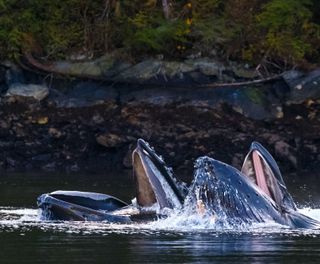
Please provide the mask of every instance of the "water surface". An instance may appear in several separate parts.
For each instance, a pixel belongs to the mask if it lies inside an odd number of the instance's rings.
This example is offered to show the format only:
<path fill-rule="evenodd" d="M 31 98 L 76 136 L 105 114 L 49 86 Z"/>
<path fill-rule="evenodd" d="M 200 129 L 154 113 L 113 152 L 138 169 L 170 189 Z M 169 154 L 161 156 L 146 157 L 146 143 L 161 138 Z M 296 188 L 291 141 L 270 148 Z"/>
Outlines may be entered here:
<path fill-rule="evenodd" d="M 222 229 L 196 218 L 179 215 L 173 216 L 168 219 L 150 223 L 129 225 L 87 222 L 59 222 L 41 221 L 38 216 L 38 211 L 35 205 L 36 198 L 39 194 L 59 189 L 72 190 L 93 191 L 112 194 L 126 201 L 130 201 L 134 194 L 133 182 L 130 173 L 121 175 L 113 174 L 82 175 L 76 174 L 8 174 L 0 176 L 0 263 L 206 263 L 210 262 L 219 263 L 319 263 L 320 249 L 320 230 L 294 230 L 274 224 L 261 224 L 250 227 L 235 229 Z M 293 182 L 289 184 L 290 191 L 294 188 L 293 194 L 305 213 L 320 220 L 320 207 L 317 203 L 317 195 L 315 186 L 320 186 L 314 177 L 298 186 Z M 312 204 L 313 209 L 306 209 L 306 205 Z"/>

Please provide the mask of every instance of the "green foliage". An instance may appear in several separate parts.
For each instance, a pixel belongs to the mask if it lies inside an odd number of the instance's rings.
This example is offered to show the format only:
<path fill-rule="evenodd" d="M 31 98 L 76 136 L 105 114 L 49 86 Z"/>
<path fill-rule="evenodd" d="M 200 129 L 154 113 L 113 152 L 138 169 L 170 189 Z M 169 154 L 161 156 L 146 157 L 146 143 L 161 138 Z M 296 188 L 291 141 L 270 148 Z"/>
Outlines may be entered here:
<path fill-rule="evenodd" d="M 0 0 L 0 59 L 7 58 L 18 58 L 24 51 L 30 51 L 48 59 L 54 59 L 67 58 L 74 54 L 84 53 L 91 56 L 98 56 L 110 51 L 121 50 L 121 55 L 135 58 L 142 55 L 153 55 L 161 53 L 167 56 L 178 58 L 193 53 L 200 53 L 204 56 L 219 56 L 225 59 L 242 60 L 257 64 L 264 60 L 273 61 L 284 61 L 292 65 L 307 61 L 317 62 L 320 57 L 320 22 L 319 17 L 320 5 L 318 0 L 182 0 L 170 1 L 170 19 L 165 19 L 162 5 L 162 1 L 150 0 L 34 0 Z"/>
<path fill-rule="evenodd" d="M 257 16 L 258 26 L 262 28 L 265 32 L 265 39 L 261 42 L 261 46 L 268 50 L 269 56 L 283 58 L 293 63 L 296 61 L 303 60 L 306 55 L 311 52 L 313 48 L 308 40 L 309 40 L 313 37 L 309 35 L 309 29 L 316 26 L 311 21 L 312 16 L 311 5 L 311 0 L 273 0 L 263 6 L 262 12 Z"/>
<path fill-rule="evenodd" d="M 3 0 L 0 6 L 2 7 L 1 11 L 0 23 L 1 27 L 0 40 L 2 44 L 1 55 L 5 57 L 7 53 L 11 57 L 17 57 L 22 50 L 35 48 L 28 45 L 38 43 L 45 51 L 47 55 L 54 54 L 56 56 L 67 51 L 68 49 L 81 41 L 80 34 L 81 30 L 79 25 L 80 19 L 75 12 L 72 6 L 77 1 L 58 1 L 40 0 L 18 1 L 7 1 Z"/>
<path fill-rule="evenodd" d="M 124 41 L 125 45 L 129 49 L 135 50 L 139 52 L 155 52 L 170 53 L 175 47 L 179 43 L 185 42 L 186 38 L 185 37 L 187 33 L 186 31 L 187 29 L 185 24 L 181 21 L 170 21 L 163 18 L 160 14 L 156 14 L 152 17 L 148 16 L 145 12 L 138 12 L 134 17 L 129 19 L 129 24 L 131 27 L 131 34 L 128 34 Z"/>
<path fill-rule="evenodd" d="M 195 1 L 190 1 L 192 5 L 192 25 L 190 35 L 193 41 L 193 48 L 198 51 L 201 51 L 204 55 L 209 54 L 211 50 L 215 48 L 219 48 L 224 45 L 232 37 L 233 33 L 233 29 L 227 27 L 226 21 L 223 16 L 224 10 L 224 1 L 220 0 L 193 0 Z"/>
<path fill-rule="evenodd" d="M 312 15 L 311 10 L 307 8 L 311 5 L 310 0 L 285 0 L 287 1 L 279 0 L 273 0 L 263 6 L 262 13 L 257 16 L 261 26 L 267 27 L 270 31 L 276 31 L 278 32 L 283 31 L 287 31 L 300 30 L 304 22 L 308 22 Z"/>

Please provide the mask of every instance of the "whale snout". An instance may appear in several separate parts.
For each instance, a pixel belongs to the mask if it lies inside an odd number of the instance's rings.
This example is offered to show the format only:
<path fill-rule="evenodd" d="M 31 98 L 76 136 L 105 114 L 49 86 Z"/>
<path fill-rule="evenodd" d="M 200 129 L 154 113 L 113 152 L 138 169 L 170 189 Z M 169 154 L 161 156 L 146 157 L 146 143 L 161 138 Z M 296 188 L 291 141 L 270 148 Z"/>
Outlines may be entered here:
<path fill-rule="evenodd" d="M 37 197 L 37 206 L 40 207 L 41 207 L 41 206 L 45 201 L 48 195 L 49 194 L 43 194 Z"/>

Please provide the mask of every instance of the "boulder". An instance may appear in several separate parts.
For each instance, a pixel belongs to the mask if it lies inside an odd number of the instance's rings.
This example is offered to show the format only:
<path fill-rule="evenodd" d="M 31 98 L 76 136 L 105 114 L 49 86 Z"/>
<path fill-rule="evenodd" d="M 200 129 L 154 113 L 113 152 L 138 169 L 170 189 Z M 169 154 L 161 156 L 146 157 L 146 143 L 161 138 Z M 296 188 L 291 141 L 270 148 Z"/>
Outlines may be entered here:
<path fill-rule="evenodd" d="M 115 81 L 124 82 L 135 82 L 142 83 L 151 79 L 155 78 L 160 74 L 162 67 L 163 63 L 162 61 L 150 59 L 151 60 L 146 60 L 139 63 L 121 72 L 113 78 Z"/>
<path fill-rule="evenodd" d="M 186 60 L 185 63 L 193 68 L 193 71 L 198 71 L 202 73 L 203 75 L 208 76 L 215 76 L 219 77 L 225 69 L 224 65 L 221 63 L 217 61 L 211 60 L 207 58 L 201 58 L 197 59 L 191 60 Z"/>
<path fill-rule="evenodd" d="M 13 83 L 9 88 L 6 93 L 7 98 L 8 97 L 23 97 L 32 98 L 36 100 L 40 101 L 47 97 L 49 93 L 49 91 L 48 87 L 44 85 L 33 84 L 29 84 Z"/>
<path fill-rule="evenodd" d="M 8 68 L 5 73 L 5 81 L 8 87 L 9 87 L 14 84 L 19 83 L 25 83 L 25 77 L 23 72 L 22 69 L 15 64 L 9 61 L 7 61 L 6 63 L 5 61 L 5 66 Z"/>
<path fill-rule="evenodd" d="M 115 62 L 113 55 L 108 54 L 95 60 L 89 61 L 78 62 L 60 61 L 54 63 L 50 66 L 53 72 L 79 77 L 102 78 L 113 66 Z"/>
<path fill-rule="evenodd" d="M 58 64 L 60 70 L 64 71 L 62 72 L 66 72 L 70 75 L 75 76 L 80 76 L 101 77 L 102 75 L 102 71 L 99 65 L 98 65 L 94 62 L 80 62 L 78 63 L 63 64 L 63 63 Z"/>
<path fill-rule="evenodd" d="M 276 97 L 272 97 L 272 87 L 256 87 L 246 86 L 248 87 L 234 88 L 228 88 L 222 87 L 213 89 L 204 87 L 198 88 L 195 90 L 191 88 L 178 87 L 171 87 L 167 88 L 161 87 L 150 88 L 146 89 L 134 90 L 120 96 L 121 103 L 145 103 L 149 105 L 157 105 L 161 107 L 172 104 L 177 103 L 181 105 L 194 107 L 198 109 L 221 109 L 222 106 L 227 106 L 231 108 L 235 111 L 247 117 L 257 120 L 271 119 L 283 117 L 283 113 L 282 108 Z"/>
<path fill-rule="evenodd" d="M 217 75 L 221 67 L 215 62 L 211 62 L 206 59 L 199 59 L 194 62 L 191 60 L 185 62 L 173 61 L 163 61 L 160 59 L 149 59 L 133 64 L 129 62 L 118 60 L 111 54 L 100 57 L 96 60 L 79 62 L 59 61 L 53 63 L 49 65 L 51 66 L 45 65 L 43 67 L 48 69 L 52 72 L 79 77 L 84 77 L 96 79 L 104 79 L 117 82 L 126 83 L 143 83 L 154 84 L 165 83 L 169 80 L 175 80 L 183 78 L 185 73 L 200 72 L 204 75 Z"/>
<path fill-rule="evenodd" d="M 246 68 L 240 65 L 236 65 L 238 66 L 231 67 L 232 72 L 234 73 L 237 78 L 244 79 L 252 79 L 257 78 L 259 77 L 258 72 L 254 69 Z"/>
<path fill-rule="evenodd" d="M 269 102 L 263 89 L 254 87 L 247 86 L 249 87 L 242 87 L 241 89 L 237 89 L 225 91 L 224 90 L 224 94 L 221 98 L 220 103 L 227 105 L 240 114 L 246 117 L 251 118 L 257 120 L 272 119 L 276 116 L 274 112 L 270 111 L 271 106 L 271 102 Z"/>
<path fill-rule="evenodd" d="M 212 82 L 212 80 L 217 80 L 221 79 L 222 73 L 225 69 L 225 67 L 222 63 L 206 58 L 200 58 L 193 60 L 185 60 L 184 62 L 172 61 L 164 61 L 161 69 L 161 73 L 159 77 L 163 78 L 164 80 L 172 85 L 178 85 L 189 86 L 195 84 Z"/>
<path fill-rule="evenodd" d="M 186 73 L 193 71 L 194 69 L 193 65 L 190 65 L 185 63 L 174 61 L 165 61 L 167 62 L 163 62 L 163 66 L 161 70 L 161 74 L 166 77 L 171 79 L 174 78 L 182 79 Z"/>
<path fill-rule="evenodd" d="M 66 108 L 73 108 L 88 107 L 97 105 L 105 103 L 115 102 L 118 94 L 113 87 L 100 84 L 96 82 L 90 81 L 81 82 L 76 85 L 70 89 L 65 93 L 54 91 L 49 99 L 54 102 L 57 107 Z"/>
<path fill-rule="evenodd" d="M 303 102 L 309 99 L 320 99 L 320 69 L 317 69 L 307 74 L 297 71 L 289 71 L 284 74 L 283 77 L 284 80 L 290 89 L 287 99 L 287 103 L 292 104 L 298 104 Z"/>
<path fill-rule="evenodd" d="M 132 67 L 132 64 L 124 61 L 114 61 L 112 65 L 110 66 L 109 67 L 102 64 L 99 64 L 100 67 L 102 71 L 103 75 L 106 79 L 111 79 L 115 76 L 124 71 Z"/>

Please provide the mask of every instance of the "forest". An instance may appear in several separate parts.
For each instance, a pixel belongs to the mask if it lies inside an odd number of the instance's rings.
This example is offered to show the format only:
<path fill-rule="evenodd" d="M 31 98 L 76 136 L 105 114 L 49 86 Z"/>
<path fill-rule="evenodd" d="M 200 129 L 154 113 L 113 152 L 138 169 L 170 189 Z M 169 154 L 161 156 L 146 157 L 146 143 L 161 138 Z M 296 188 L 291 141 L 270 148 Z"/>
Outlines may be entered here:
<path fill-rule="evenodd" d="M 295 67 L 308 68 L 318 64 L 320 57 L 320 2 L 316 0 L 164 0 L 54 0 L 0 0 L 0 59 L 19 60 L 27 51 L 44 60 L 86 60 L 95 58 L 107 53 L 114 53 L 118 58 L 134 61 L 151 56 L 160 56 L 170 60 L 178 60 L 197 57 L 211 57 L 226 61 L 235 61 L 282 70 Z"/>

